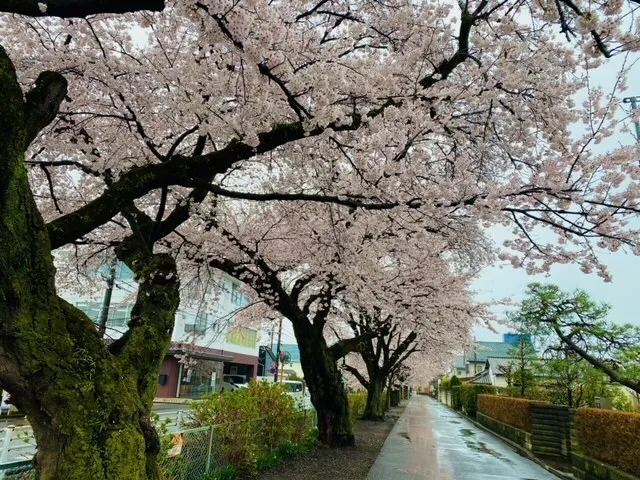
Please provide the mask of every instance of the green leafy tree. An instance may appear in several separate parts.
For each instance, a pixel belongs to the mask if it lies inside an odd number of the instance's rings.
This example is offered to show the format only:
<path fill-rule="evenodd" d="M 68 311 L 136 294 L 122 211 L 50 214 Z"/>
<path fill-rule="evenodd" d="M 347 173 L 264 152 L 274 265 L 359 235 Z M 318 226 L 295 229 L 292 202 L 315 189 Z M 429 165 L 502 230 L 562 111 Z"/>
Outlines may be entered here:
<path fill-rule="evenodd" d="M 527 393 L 535 387 L 537 383 L 537 377 L 540 370 L 540 364 L 537 353 L 528 335 L 526 334 L 520 334 L 518 342 L 509 349 L 508 354 L 512 359 L 507 368 L 507 381 L 510 386 L 517 387 L 519 396 L 526 399 Z"/>
<path fill-rule="evenodd" d="M 594 302 L 585 291 L 579 290 L 569 293 L 561 291 L 556 285 L 533 283 L 528 286 L 526 296 L 517 315 L 527 330 L 550 343 L 559 339 L 565 347 L 573 352 L 596 369 L 608 376 L 611 381 L 625 386 L 640 394 L 640 328 L 629 324 L 617 324 L 607 320 L 610 306 Z"/>

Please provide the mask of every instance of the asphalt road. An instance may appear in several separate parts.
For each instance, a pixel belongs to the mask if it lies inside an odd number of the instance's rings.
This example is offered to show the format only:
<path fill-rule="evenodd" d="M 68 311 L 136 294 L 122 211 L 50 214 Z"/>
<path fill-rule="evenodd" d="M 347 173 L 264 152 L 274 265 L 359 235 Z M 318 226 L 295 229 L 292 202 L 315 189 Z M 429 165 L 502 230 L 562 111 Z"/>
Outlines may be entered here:
<path fill-rule="evenodd" d="M 429 397 L 416 395 L 409 402 L 405 411 L 394 427 L 383 447 L 367 478 L 371 480 L 398 480 L 419 479 L 442 480 L 498 480 L 502 479 L 517 480 L 545 480 L 558 478 L 534 462 L 522 456 L 513 448 L 496 437 L 480 429 L 470 422 Z"/>

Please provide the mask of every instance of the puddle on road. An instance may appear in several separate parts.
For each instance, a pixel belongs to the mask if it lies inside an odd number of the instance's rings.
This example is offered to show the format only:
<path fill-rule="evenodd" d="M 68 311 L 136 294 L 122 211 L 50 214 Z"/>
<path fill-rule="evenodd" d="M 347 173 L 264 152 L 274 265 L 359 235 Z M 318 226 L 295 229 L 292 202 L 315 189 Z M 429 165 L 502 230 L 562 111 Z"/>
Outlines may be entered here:
<path fill-rule="evenodd" d="M 504 461 L 507 463 L 513 463 L 512 461 L 504 457 L 496 451 L 490 448 L 483 442 L 475 442 L 471 440 L 465 440 L 466 446 L 471 449 L 479 452 L 491 455 L 496 458 Z M 473 432 L 470 433 L 473 434 Z"/>
<path fill-rule="evenodd" d="M 454 424 L 461 424 L 461 422 L 457 421 L 449 421 L 449 423 Z"/>
<path fill-rule="evenodd" d="M 468 437 L 474 435 L 476 433 L 469 429 L 461 429 L 460 432 L 463 436 Z"/>

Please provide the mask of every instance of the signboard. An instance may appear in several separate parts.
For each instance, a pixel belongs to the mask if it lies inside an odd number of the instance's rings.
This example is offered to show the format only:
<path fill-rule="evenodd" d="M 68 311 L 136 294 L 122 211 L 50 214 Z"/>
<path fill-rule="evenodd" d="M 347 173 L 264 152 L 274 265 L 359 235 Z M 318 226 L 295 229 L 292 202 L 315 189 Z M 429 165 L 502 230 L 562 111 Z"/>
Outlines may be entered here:
<path fill-rule="evenodd" d="M 277 368 L 275 367 L 271 367 L 270 372 L 270 374 L 276 374 L 277 372 Z"/>
<path fill-rule="evenodd" d="M 184 444 L 184 433 L 178 433 L 172 436 L 171 442 L 172 446 L 167 452 L 167 456 L 171 458 L 180 455 L 182 452 L 182 448 Z"/>

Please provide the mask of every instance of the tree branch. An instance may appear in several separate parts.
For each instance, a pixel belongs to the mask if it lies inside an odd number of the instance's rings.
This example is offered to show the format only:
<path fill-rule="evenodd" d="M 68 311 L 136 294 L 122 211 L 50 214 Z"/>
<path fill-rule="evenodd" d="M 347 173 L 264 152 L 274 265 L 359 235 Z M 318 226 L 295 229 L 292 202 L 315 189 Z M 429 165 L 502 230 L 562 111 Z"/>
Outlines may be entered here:
<path fill-rule="evenodd" d="M 363 387 L 368 389 L 369 387 L 369 383 L 365 377 L 361 374 L 359 370 L 347 364 L 343 365 L 344 370 L 345 370 L 352 374 L 360 383 Z"/>
<path fill-rule="evenodd" d="M 25 123 L 27 131 L 26 147 L 32 142 L 40 131 L 48 125 L 54 119 L 58 112 L 59 108 L 67 93 L 67 81 L 61 74 L 49 71 L 45 71 L 40 74 L 37 79 L 34 87 L 26 94 L 25 111 Z"/>
<path fill-rule="evenodd" d="M 377 335 L 373 331 L 357 337 L 340 340 L 329 347 L 329 351 L 335 361 L 340 359 L 350 353 L 355 352 L 359 352 L 365 345 L 367 341 L 369 341 Z"/>
<path fill-rule="evenodd" d="M 564 335 L 558 324 L 552 321 L 551 326 L 560 339 L 572 350 L 589 363 L 607 375 L 613 381 L 629 388 L 638 393 L 640 393 L 640 382 L 634 381 L 623 377 L 610 367 L 604 362 L 592 356 L 574 342 L 568 336 Z"/>

